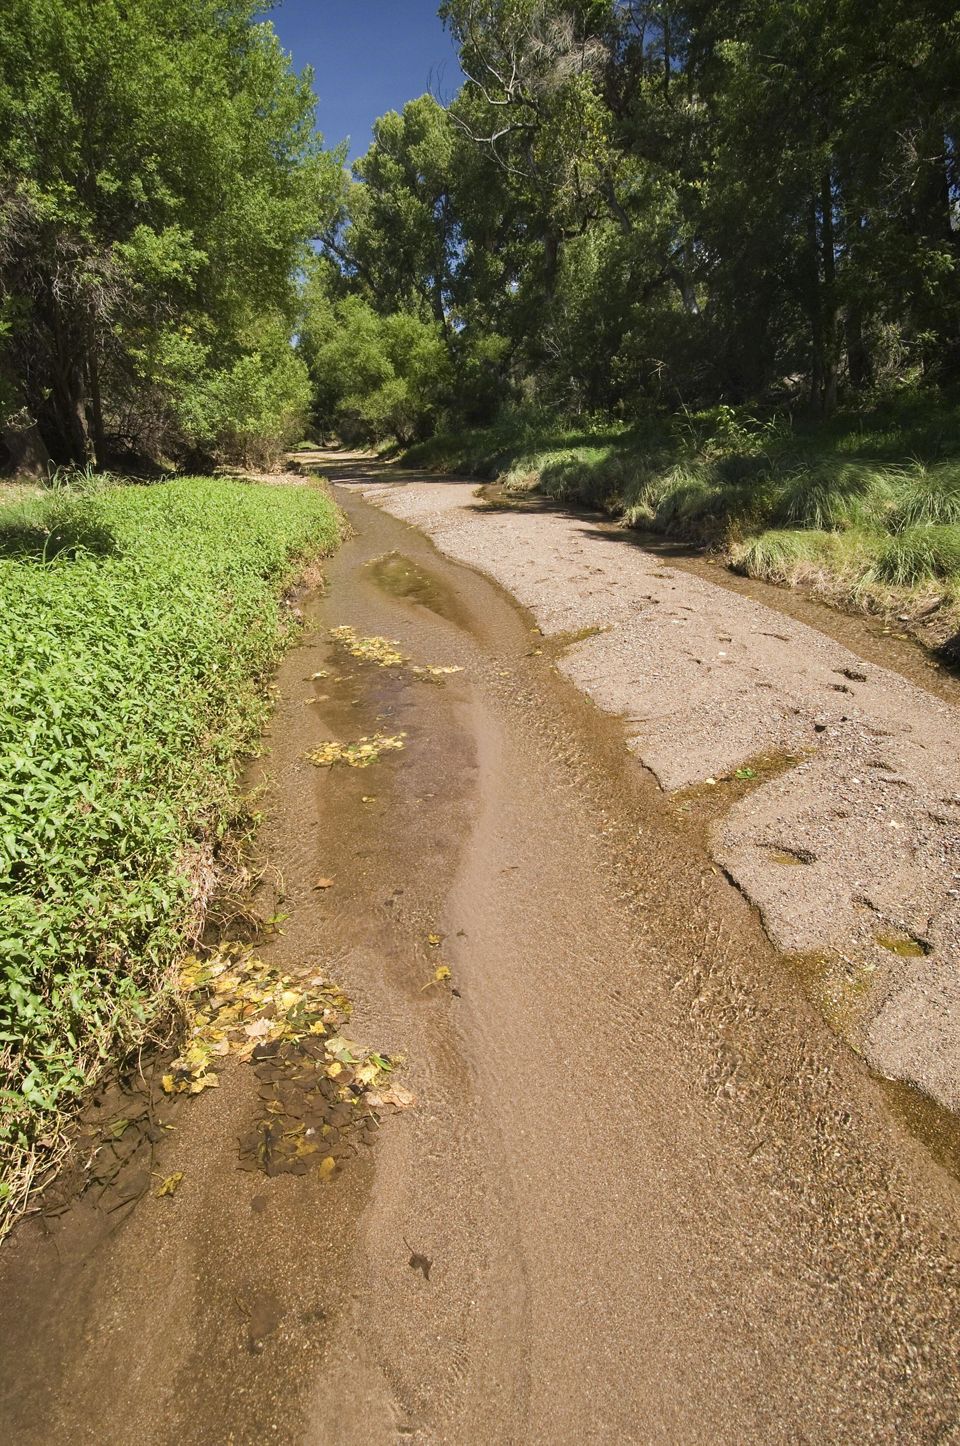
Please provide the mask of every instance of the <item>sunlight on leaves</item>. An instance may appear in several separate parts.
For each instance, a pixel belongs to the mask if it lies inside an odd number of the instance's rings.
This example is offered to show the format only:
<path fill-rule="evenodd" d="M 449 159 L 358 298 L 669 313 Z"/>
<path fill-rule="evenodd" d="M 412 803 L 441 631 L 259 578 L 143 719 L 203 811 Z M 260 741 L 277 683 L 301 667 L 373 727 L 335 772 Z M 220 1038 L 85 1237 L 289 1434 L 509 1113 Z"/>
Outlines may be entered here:
<path fill-rule="evenodd" d="M 351 626 L 340 626 L 330 629 L 330 636 L 353 656 L 364 661 L 372 662 L 381 667 L 401 666 L 408 661 L 407 657 L 399 651 L 399 641 L 376 636 L 365 637 L 358 634 Z"/>
<path fill-rule="evenodd" d="M 363 737 L 353 743 L 340 743 L 332 740 L 326 741 L 306 754 L 307 759 L 318 767 L 331 767 L 340 762 L 354 768 L 365 768 L 378 760 L 384 752 L 401 750 L 404 746 L 405 732 L 390 736 L 379 734 L 369 737 Z"/>
<path fill-rule="evenodd" d="M 241 943 L 227 943 L 204 960 L 193 954 L 184 959 L 179 976 L 189 1021 L 182 1051 L 161 1081 L 165 1093 L 194 1095 L 219 1084 L 217 1069 L 225 1055 L 252 1064 L 261 1080 L 262 1117 L 241 1141 L 241 1165 L 269 1173 L 303 1173 L 314 1166 L 332 1175 L 334 1157 L 355 1152 L 358 1143 L 372 1144 L 379 1121 L 375 1111 L 388 1106 L 398 1111 L 414 1101 L 409 1091 L 397 1092 L 392 1075 L 400 1060 L 365 1047 L 346 1032 L 351 1004 L 342 991 L 322 974 L 294 980 Z"/>

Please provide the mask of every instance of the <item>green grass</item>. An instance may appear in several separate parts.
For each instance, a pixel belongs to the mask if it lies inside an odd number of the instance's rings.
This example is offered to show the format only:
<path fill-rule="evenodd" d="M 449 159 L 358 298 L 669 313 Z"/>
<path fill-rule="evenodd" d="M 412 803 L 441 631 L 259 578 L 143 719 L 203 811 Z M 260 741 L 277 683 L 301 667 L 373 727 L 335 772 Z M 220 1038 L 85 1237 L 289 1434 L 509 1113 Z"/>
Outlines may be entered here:
<path fill-rule="evenodd" d="M 566 504 L 601 508 L 635 526 L 706 546 L 747 574 L 779 582 L 812 584 L 821 596 L 858 607 L 893 608 L 938 594 L 952 610 L 960 604 L 960 559 L 955 546 L 960 523 L 960 408 L 932 395 L 910 394 L 876 404 L 869 412 L 841 413 L 827 421 L 794 420 L 784 414 L 759 417 L 723 405 L 706 412 L 645 418 L 636 426 L 568 426 L 537 414 L 514 412 L 486 430 L 437 437 L 406 454 L 405 463 L 499 477 L 508 492 L 535 489 Z"/>
<path fill-rule="evenodd" d="M 280 488 L 201 478 L 36 497 L 0 508 L 0 1028 L 0 1206 L 16 1207 L 29 1183 L 31 1165 L 47 1156 L 65 1115 L 102 1070 L 141 1040 L 160 1009 L 171 967 L 200 918 L 214 847 L 230 824 L 240 761 L 255 748 L 267 707 L 268 681 L 294 626 L 280 600 L 303 559 L 332 551 L 339 538 L 336 508 L 320 487 Z"/>
<path fill-rule="evenodd" d="M 914 588 L 940 583 L 955 586 L 960 582 L 960 524 L 919 523 L 905 528 L 884 539 L 873 567 L 873 573 L 877 580 L 895 587 Z"/>

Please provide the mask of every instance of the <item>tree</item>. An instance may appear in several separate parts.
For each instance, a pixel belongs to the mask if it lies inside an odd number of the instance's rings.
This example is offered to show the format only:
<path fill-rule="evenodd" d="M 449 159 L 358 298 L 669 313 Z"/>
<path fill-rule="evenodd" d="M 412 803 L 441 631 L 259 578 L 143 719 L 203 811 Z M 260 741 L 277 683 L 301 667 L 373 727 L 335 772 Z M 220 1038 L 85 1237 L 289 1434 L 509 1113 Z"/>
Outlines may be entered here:
<path fill-rule="evenodd" d="M 437 325 L 445 343 L 453 380 L 440 414 L 472 422 L 519 398 L 565 413 L 603 412 L 627 419 L 647 407 L 785 401 L 827 414 L 841 401 L 899 381 L 953 386 L 960 372 L 960 20 L 949 0 L 881 1 L 868 8 L 849 0 L 463 0 L 443 0 L 441 12 L 458 42 L 465 83 L 446 111 L 425 97 L 382 119 L 328 245 L 342 291 L 357 294 L 381 315 L 410 313 Z"/>
<path fill-rule="evenodd" d="M 292 316 L 294 266 L 307 238 L 323 224 L 339 197 L 339 159 L 324 153 L 314 130 L 310 76 L 294 76 L 269 24 L 256 22 L 256 0 L 10 0 L 0 17 L 0 282 L 8 302 L 3 367 L 14 395 L 7 411 L 33 417 L 47 449 L 57 461 L 99 460 L 118 447 L 190 447 L 188 393 L 205 375 L 240 362 L 261 319 Z"/>
<path fill-rule="evenodd" d="M 324 430 L 334 429 L 353 440 L 380 441 L 392 436 L 405 445 L 429 433 L 450 394 L 451 370 L 441 325 L 408 309 L 381 314 L 362 296 L 348 294 L 338 297 L 328 269 L 321 264 L 312 268 L 304 292 L 299 347 L 308 367 L 314 390 L 316 423 Z"/>

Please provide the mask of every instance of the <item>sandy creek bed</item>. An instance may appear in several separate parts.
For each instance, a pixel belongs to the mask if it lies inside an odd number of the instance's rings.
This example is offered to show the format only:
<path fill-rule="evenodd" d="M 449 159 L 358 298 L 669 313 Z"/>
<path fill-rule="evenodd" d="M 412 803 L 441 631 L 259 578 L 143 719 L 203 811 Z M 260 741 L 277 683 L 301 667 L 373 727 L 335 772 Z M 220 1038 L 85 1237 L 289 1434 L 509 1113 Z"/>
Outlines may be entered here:
<path fill-rule="evenodd" d="M 881 1065 L 889 1041 L 915 1038 L 909 1010 L 940 1007 L 930 970 L 950 985 L 951 906 L 940 898 L 951 855 L 952 707 L 808 628 L 575 520 L 478 508 L 471 485 L 400 480 L 357 459 L 331 458 L 326 464 L 358 532 L 329 567 L 329 588 L 303 605 L 313 630 L 285 661 L 261 770 L 266 783 L 260 848 L 275 870 L 265 905 L 288 915 L 263 953 L 292 973 L 329 969 L 354 1001 L 354 1034 L 407 1057 L 402 1077 L 418 1099 L 328 1179 L 239 1171 L 238 1146 L 256 1102 L 257 1080 L 244 1065 L 171 1115 L 151 1163 L 157 1177 L 184 1171 L 177 1194 L 105 1209 L 88 1194 L 57 1217 L 27 1221 L 2 1257 L 0 1420 L 16 1442 L 222 1442 L 945 1441 L 958 1428 L 960 1200 L 949 1120 L 928 1112 L 907 1128 L 904 1107 L 823 1017 L 828 993 L 848 1037 Z M 365 736 L 403 731 L 406 746 L 367 769 L 314 769 L 304 754 L 323 740 Z M 340 625 L 395 639 L 414 664 L 462 668 L 434 679 L 350 658 L 326 631 Z M 897 954 L 876 942 L 882 926 L 922 940 L 925 953 Z M 850 967 L 843 975 L 810 957 L 841 938 Z M 914 849 L 868 873 L 887 836 Z M 803 951 L 808 970 L 786 965 L 770 934 Z M 853 882 L 837 862 L 862 838 Z M 955 1055 L 929 1088 L 955 1089 Z M 948 1059 L 948 1032 L 928 1058 Z"/>

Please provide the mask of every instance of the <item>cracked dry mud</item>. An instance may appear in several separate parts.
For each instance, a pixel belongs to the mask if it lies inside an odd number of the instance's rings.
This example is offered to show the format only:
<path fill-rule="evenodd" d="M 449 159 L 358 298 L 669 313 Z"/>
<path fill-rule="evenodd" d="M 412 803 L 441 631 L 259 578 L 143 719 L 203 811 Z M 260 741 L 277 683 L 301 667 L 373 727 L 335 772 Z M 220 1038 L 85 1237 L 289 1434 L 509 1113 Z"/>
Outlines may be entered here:
<path fill-rule="evenodd" d="M 808 780 L 855 767 L 867 790 L 843 806 L 872 811 L 914 766 L 893 750 L 952 713 L 897 679 L 889 687 L 906 730 L 859 762 L 888 685 L 857 657 L 863 698 L 826 689 L 850 651 L 782 614 L 582 520 L 477 510 L 472 485 L 413 481 L 343 455 L 324 459 L 357 532 L 330 564 L 328 591 L 303 603 L 312 630 L 284 662 L 267 743 L 262 850 L 272 869 L 261 912 L 287 916 L 259 952 L 285 976 L 333 978 L 353 1004 L 351 1035 L 404 1062 L 399 1077 L 416 1100 L 324 1176 L 243 1170 L 240 1148 L 264 1110 L 256 1071 L 228 1060 L 220 1088 L 171 1102 L 173 1131 L 151 1125 L 152 1179 L 183 1178 L 170 1196 L 124 1194 L 105 1210 L 92 1193 L 17 1230 L 0 1257 L 0 1421 L 5 1439 L 189 1446 L 229 1442 L 946 1442 L 960 1422 L 960 1197 L 956 1138 L 885 1086 L 827 1024 L 802 987 L 822 966 L 790 969 L 724 866 L 756 893 L 769 929 L 807 929 L 808 879 L 830 900 L 810 914 L 845 936 L 854 971 L 884 950 L 890 980 L 938 959 L 936 929 L 890 909 L 891 868 L 844 892 L 831 861 L 841 820 L 819 830 Z M 367 767 L 313 765 L 311 750 L 380 733 L 405 742 Z M 338 645 L 331 628 L 389 642 L 386 664 Z M 755 887 L 735 854 L 766 859 Z M 917 872 L 911 909 L 937 879 Z M 529 614 L 477 568 L 510 584 Z M 942 793 L 937 774 L 924 770 L 921 788 Z M 785 896 L 760 897 L 767 873 Z"/>

